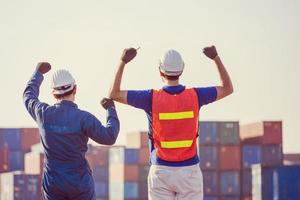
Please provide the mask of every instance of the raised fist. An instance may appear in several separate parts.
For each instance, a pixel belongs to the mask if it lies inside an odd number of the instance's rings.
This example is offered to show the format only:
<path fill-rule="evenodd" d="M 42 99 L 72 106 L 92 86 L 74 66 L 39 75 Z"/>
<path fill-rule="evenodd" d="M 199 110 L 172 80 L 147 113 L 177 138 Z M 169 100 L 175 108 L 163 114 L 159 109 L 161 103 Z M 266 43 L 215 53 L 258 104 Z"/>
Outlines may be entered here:
<path fill-rule="evenodd" d="M 36 70 L 42 73 L 43 74 L 47 73 L 49 70 L 50 72 L 51 66 L 48 62 L 41 62 L 37 64 Z"/>
<path fill-rule="evenodd" d="M 215 59 L 218 54 L 216 49 L 215 46 L 210 46 L 212 47 L 206 47 L 203 49 L 203 53 L 208 57 L 211 59 Z"/>

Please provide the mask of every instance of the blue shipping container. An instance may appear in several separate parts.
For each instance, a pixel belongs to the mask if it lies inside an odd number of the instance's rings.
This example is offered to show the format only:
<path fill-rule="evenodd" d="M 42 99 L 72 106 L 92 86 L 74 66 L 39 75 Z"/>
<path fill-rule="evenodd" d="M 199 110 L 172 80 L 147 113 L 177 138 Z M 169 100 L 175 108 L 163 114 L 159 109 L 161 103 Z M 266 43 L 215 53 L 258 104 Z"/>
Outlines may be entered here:
<path fill-rule="evenodd" d="M 242 157 L 243 163 L 243 168 L 246 169 L 250 169 L 252 164 L 256 164 L 261 163 L 261 146 L 259 145 L 243 145 L 242 149 L 243 153 L 243 159 Z"/>
<path fill-rule="evenodd" d="M 220 191 L 221 195 L 239 195 L 240 193 L 240 172 L 238 171 L 224 171 L 220 172 Z"/>
<path fill-rule="evenodd" d="M 218 134 L 217 127 L 218 129 L 217 122 L 200 122 L 199 129 L 199 143 L 202 144 L 218 144 L 219 142 Z"/>
<path fill-rule="evenodd" d="M 96 181 L 95 184 L 95 193 L 97 198 L 107 198 L 108 196 L 108 182 L 100 181 Z"/>
<path fill-rule="evenodd" d="M 215 170 L 218 169 L 219 161 L 218 147 L 216 146 L 200 146 L 199 149 L 200 163 L 201 169 L 211 169 Z"/>
<path fill-rule="evenodd" d="M 100 181 L 106 181 L 107 183 L 109 175 L 109 171 L 108 167 L 101 167 L 99 166 L 92 169 L 93 172 L 93 175 L 95 182 Z"/>
<path fill-rule="evenodd" d="M 5 145 L 7 145 L 8 149 L 13 150 L 21 150 L 21 129 L 16 129 L 12 128 L 10 129 L 0 129 L 0 146 L 3 147 Z"/>
<path fill-rule="evenodd" d="M 20 151 L 9 151 L 8 154 L 9 163 L 8 168 L 9 166 L 9 171 L 25 170 L 24 169 L 24 152 Z"/>
<path fill-rule="evenodd" d="M 137 199 L 139 194 L 138 189 L 138 183 L 136 182 L 125 182 L 124 187 L 124 195 L 125 199 Z"/>
<path fill-rule="evenodd" d="M 125 149 L 125 164 L 138 164 L 139 158 L 139 149 Z"/>
<path fill-rule="evenodd" d="M 257 199 L 284 200 L 296 200 L 300 199 L 300 166 L 289 166 L 267 167 L 263 167 L 260 165 L 254 165 L 252 168 L 252 175 L 253 199 Z"/>
<path fill-rule="evenodd" d="M 219 191 L 218 171 L 202 171 L 203 175 L 203 181 L 204 187 L 203 185 L 204 195 L 218 195 Z"/>

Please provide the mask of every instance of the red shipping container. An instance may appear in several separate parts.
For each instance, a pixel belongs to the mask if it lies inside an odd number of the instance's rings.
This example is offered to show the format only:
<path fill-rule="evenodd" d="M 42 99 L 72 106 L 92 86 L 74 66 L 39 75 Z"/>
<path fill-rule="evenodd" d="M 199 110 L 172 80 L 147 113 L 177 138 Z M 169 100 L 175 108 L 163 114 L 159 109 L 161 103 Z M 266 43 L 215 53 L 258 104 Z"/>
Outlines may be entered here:
<path fill-rule="evenodd" d="M 147 148 L 143 148 L 139 150 L 139 164 L 145 165 L 149 164 L 149 156 L 150 158 L 149 149 Z"/>
<path fill-rule="evenodd" d="M 5 147 L 3 148 L 1 148 L 0 151 L 0 172 L 4 172 L 8 171 L 9 166 L 7 165 L 9 165 L 8 154 L 8 147 L 3 146 Z"/>
<path fill-rule="evenodd" d="M 124 165 L 124 175 L 125 181 L 132 181 L 137 182 L 139 179 L 139 170 L 138 165 Z"/>
<path fill-rule="evenodd" d="M 135 132 L 131 133 L 128 133 L 127 136 L 127 142 L 126 146 L 130 148 L 139 148 L 148 147 L 148 133 L 146 132 Z"/>
<path fill-rule="evenodd" d="M 21 145 L 23 150 L 30 150 L 31 146 L 40 142 L 40 136 L 38 128 L 22 128 L 21 131 Z"/>
<path fill-rule="evenodd" d="M 244 196 L 243 195 L 242 200 L 252 200 L 252 196 Z"/>
<path fill-rule="evenodd" d="M 102 147 L 92 147 L 86 154 L 86 158 L 88 161 L 91 168 L 93 168 L 99 166 L 108 166 L 108 165 L 109 147 L 104 147 L 100 146 Z"/>
<path fill-rule="evenodd" d="M 28 174 L 38 174 L 42 175 L 43 174 L 44 158 L 44 154 L 42 153 L 35 152 L 25 153 L 25 173 Z"/>
<path fill-rule="evenodd" d="M 244 143 L 268 144 L 282 144 L 282 122 L 280 121 L 262 121 L 264 122 L 260 122 L 246 125 L 242 125 L 240 128 L 240 136 Z"/>
<path fill-rule="evenodd" d="M 225 146 L 220 146 L 219 151 L 219 161 L 220 169 L 223 170 L 240 170 L 241 168 L 241 150 L 240 146 L 236 145 L 226 145 L 228 146 L 223 145 Z"/>

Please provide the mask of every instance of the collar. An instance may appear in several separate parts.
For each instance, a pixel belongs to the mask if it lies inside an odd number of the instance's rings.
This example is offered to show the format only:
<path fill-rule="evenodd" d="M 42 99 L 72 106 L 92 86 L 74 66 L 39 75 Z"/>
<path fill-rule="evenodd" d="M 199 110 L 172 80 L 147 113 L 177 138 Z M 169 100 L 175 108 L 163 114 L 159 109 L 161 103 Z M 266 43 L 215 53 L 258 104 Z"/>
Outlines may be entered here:
<path fill-rule="evenodd" d="M 74 102 L 66 100 L 61 100 L 54 104 L 55 105 L 60 105 L 67 106 L 76 107 L 77 108 L 78 107 L 77 104 L 74 103 Z"/>
<path fill-rule="evenodd" d="M 167 85 L 162 88 L 162 89 L 168 93 L 172 94 L 176 94 L 180 93 L 185 90 L 185 86 L 184 86 L 180 84 L 179 85 L 173 86 L 171 86 Z"/>

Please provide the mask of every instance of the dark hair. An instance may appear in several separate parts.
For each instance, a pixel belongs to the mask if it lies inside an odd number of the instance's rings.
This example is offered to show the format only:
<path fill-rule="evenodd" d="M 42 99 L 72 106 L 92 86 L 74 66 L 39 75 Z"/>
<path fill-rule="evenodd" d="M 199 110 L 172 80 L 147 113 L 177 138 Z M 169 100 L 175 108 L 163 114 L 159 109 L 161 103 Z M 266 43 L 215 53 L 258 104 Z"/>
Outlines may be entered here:
<path fill-rule="evenodd" d="M 169 80 L 178 80 L 181 75 L 181 74 L 175 76 L 171 76 L 167 75 L 160 71 L 160 75 L 164 77 Z"/>
<path fill-rule="evenodd" d="M 73 89 L 63 94 L 53 94 L 56 99 L 61 99 L 72 94 L 76 88 L 76 85 Z"/>

